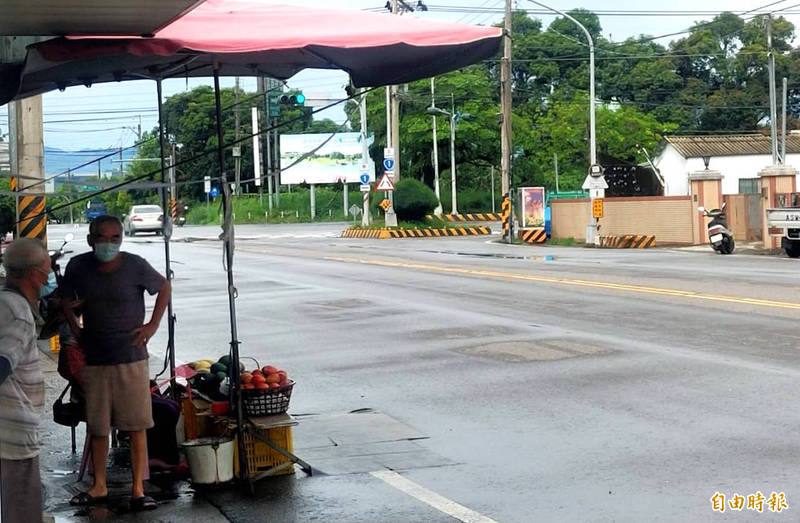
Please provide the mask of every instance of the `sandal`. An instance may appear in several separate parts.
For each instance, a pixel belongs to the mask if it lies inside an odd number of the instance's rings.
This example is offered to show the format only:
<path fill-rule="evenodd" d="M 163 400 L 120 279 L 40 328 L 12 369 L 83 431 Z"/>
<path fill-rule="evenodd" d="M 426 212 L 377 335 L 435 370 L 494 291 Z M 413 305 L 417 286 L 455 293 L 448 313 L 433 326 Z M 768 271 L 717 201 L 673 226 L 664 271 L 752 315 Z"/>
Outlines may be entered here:
<path fill-rule="evenodd" d="M 75 506 L 90 506 L 104 503 L 108 501 L 108 495 L 94 497 L 87 492 L 81 492 L 73 497 L 69 502 L 70 505 Z"/>
<path fill-rule="evenodd" d="M 131 510 L 136 511 L 153 510 L 157 508 L 157 502 L 151 497 L 146 495 L 141 497 L 137 498 L 131 500 L 130 505 Z"/>

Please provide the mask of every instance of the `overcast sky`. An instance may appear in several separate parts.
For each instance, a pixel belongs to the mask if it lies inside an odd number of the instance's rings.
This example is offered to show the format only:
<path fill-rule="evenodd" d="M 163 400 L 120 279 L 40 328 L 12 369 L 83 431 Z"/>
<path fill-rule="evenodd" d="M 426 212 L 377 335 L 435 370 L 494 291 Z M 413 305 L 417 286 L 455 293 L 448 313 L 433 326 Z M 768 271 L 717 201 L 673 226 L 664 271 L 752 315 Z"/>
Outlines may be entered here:
<path fill-rule="evenodd" d="M 148 80 L 118 84 L 99 84 L 90 88 L 72 87 L 63 92 L 52 92 L 44 95 L 45 145 L 67 149 L 77 149 L 127 146 L 135 141 L 135 129 L 141 119 L 143 130 L 151 129 L 157 124 L 156 116 L 155 83 Z M 579 7 L 591 10 L 641 10 L 652 11 L 660 8 L 674 12 L 681 10 L 688 11 L 687 15 L 653 16 L 601 16 L 603 34 L 614 42 L 642 34 L 659 35 L 680 31 L 688 28 L 696 22 L 713 18 L 713 14 L 702 14 L 700 10 L 715 12 L 720 10 L 745 11 L 765 6 L 776 0 L 675 0 L 658 4 L 636 0 L 581 0 L 577 2 L 562 0 L 551 0 L 547 3 L 564 11 Z M 502 18 L 502 14 L 451 12 L 463 8 L 502 8 L 504 0 L 427 0 L 431 10 L 413 15 L 422 18 L 486 25 L 496 23 Z M 288 81 L 289 86 L 301 89 L 307 93 L 328 96 L 341 96 L 347 79 L 345 73 L 329 71 L 304 71 Z M 164 82 L 165 96 L 209 82 L 203 79 L 174 80 Z M 340 0 L 335 6 L 347 9 L 379 8 L 386 0 Z M 796 1 L 786 0 L 775 4 L 770 9 L 790 8 L 797 12 Z M 4 134 L 7 130 L 7 112 L 3 107 L 0 111 L 0 127 Z M 312 7 L 320 4 L 319 0 L 295 0 L 292 4 Z M 247 90 L 255 90 L 255 79 L 241 78 L 241 85 Z M 538 7 L 527 1 L 517 1 L 516 7 L 533 9 Z M 800 27 L 800 14 L 788 14 L 786 18 Z M 536 15 L 547 26 L 554 17 Z M 334 111 L 324 116 L 341 119 L 341 111 Z M 124 111 L 132 112 L 120 113 L 90 114 L 94 111 Z M 233 85 L 233 79 L 222 79 L 223 86 Z M 95 121 L 69 122 L 77 119 L 92 119 Z M 668 38 L 660 41 L 665 44 L 669 42 Z M 326 7 L 334 4 L 325 2 Z"/>

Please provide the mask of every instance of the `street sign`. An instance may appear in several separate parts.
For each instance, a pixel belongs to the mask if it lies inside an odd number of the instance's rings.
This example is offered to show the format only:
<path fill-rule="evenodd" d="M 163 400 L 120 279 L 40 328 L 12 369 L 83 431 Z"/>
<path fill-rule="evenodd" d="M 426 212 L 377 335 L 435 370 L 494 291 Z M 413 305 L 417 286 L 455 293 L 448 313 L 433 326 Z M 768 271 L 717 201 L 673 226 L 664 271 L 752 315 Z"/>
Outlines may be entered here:
<path fill-rule="evenodd" d="M 602 166 L 598 164 L 594 164 L 590 166 L 589 171 L 589 175 L 590 175 L 594 177 L 599 177 L 603 175 L 604 174 L 604 170 Z"/>
<path fill-rule="evenodd" d="M 209 176 L 204 176 L 204 191 L 206 194 L 210 193 L 211 189 L 211 177 Z"/>
<path fill-rule="evenodd" d="M 394 159 L 395 155 L 394 150 L 393 148 L 387 147 L 388 148 L 384 148 L 384 158 L 390 158 Z"/>
<path fill-rule="evenodd" d="M 363 192 L 370 192 L 371 190 L 371 186 L 368 184 L 364 184 L 360 185 L 360 191 Z"/>
<path fill-rule="evenodd" d="M 383 199 L 379 204 L 381 208 L 385 211 L 388 211 L 391 206 L 391 204 L 390 200 L 387 199 Z"/>
<path fill-rule="evenodd" d="M 219 192 L 218 188 L 214 187 L 213 186 L 209 192 L 209 196 L 210 194 L 211 198 L 216 198 L 218 195 L 219 197 Z"/>
<path fill-rule="evenodd" d="M 590 198 L 594 200 L 595 199 L 601 199 L 605 197 L 605 190 L 603 189 L 590 189 Z"/>
<path fill-rule="evenodd" d="M 354 218 L 358 216 L 362 211 L 361 210 L 358 206 L 354 204 L 349 208 L 349 212 Z"/>
<path fill-rule="evenodd" d="M 375 191 L 394 191 L 395 189 L 394 184 L 388 174 L 389 173 L 384 173 L 376 187 Z"/>
<path fill-rule="evenodd" d="M 604 176 L 599 176 L 587 175 L 587 176 L 582 186 L 583 190 L 600 189 L 607 189 L 608 185 L 605 180 Z"/>
<path fill-rule="evenodd" d="M 592 203 L 593 217 L 597 219 L 602 218 L 604 210 L 603 207 L 603 199 L 595 199 Z"/>
<path fill-rule="evenodd" d="M 385 171 L 392 171 L 394 170 L 395 162 L 394 158 L 385 158 L 383 161 L 383 166 Z"/>
<path fill-rule="evenodd" d="M 241 155 L 241 147 L 237 146 L 233 146 L 235 147 L 232 147 L 232 153 L 233 157 L 240 157 Z"/>
<path fill-rule="evenodd" d="M 370 180 L 370 177 L 368 173 L 362 173 L 360 176 L 360 180 L 362 185 L 368 185 Z"/>

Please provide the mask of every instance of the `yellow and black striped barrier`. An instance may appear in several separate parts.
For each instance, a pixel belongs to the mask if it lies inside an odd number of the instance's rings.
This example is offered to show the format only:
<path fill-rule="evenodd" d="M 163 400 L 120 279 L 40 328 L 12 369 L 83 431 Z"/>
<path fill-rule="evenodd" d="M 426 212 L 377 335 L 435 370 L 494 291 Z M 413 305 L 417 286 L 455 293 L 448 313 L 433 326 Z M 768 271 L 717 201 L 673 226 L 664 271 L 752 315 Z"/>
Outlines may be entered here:
<path fill-rule="evenodd" d="M 502 232 L 502 237 L 507 238 L 509 234 L 510 221 L 509 219 L 511 211 L 511 201 L 509 195 L 505 194 L 501 202 L 501 210 Z"/>
<path fill-rule="evenodd" d="M 18 214 L 19 227 L 18 225 L 19 237 L 28 238 L 36 238 L 46 242 L 46 231 L 47 217 L 45 211 L 45 197 L 36 195 L 27 195 L 19 197 Z"/>
<path fill-rule="evenodd" d="M 421 238 L 444 237 L 459 237 L 479 235 L 491 235 L 491 228 L 483 226 L 467 226 L 465 227 L 433 228 L 429 229 L 350 229 L 343 231 L 341 238 L 359 238 L 378 239 L 401 238 Z"/>
<path fill-rule="evenodd" d="M 476 226 L 473 227 L 457 227 L 434 229 L 401 229 L 388 231 L 391 238 L 409 238 L 432 237 L 446 237 L 461 236 L 484 235 L 492 234 L 490 227 Z"/>
<path fill-rule="evenodd" d="M 170 200 L 170 216 L 173 222 L 176 221 L 177 217 L 177 200 L 173 198 L 171 199 Z"/>
<path fill-rule="evenodd" d="M 501 221 L 501 215 L 497 213 L 469 213 L 465 214 L 444 214 L 439 217 L 442 220 L 448 222 L 467 222 L 490 221 Z M 430 220 L 438 218 L 434 215 L 428 215 L 425 217 Z"/>
<path fill-rule="evenodd" d="M 656 239 L 654 235 L 622 235 L 618 236 L 600 236 L 600 247 L 611 248 L 637 248 L 635 249 L 651 248 L 656 246 Z"/>
<path fill-rule="evenodd" d="M 544 228 L 533 228 L 529 229 L 520 229 L 519 236 L 522 241 L 529 244 L 541 244 L 546 242 L 547 236 L 546 232 Z"/>
<path fill-rule="evenodd" d="M 389 231 L 385 229 L 348 229 L 342 232 L 341 238 L 346 238 L 378 239 L 384 239 L 389 238 Z"/>

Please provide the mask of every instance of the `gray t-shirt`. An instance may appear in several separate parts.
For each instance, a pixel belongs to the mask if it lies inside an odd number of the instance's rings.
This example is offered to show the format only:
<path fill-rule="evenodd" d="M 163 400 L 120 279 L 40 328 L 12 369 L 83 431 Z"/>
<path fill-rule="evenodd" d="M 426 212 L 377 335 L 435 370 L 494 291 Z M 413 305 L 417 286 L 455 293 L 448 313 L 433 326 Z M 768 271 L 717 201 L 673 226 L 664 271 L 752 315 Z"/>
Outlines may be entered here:
<path fill-rule="evenodd" d="M 15 291 L 3 288 L 0 292 L 0 358 L 8 359 L 13 373 L 0 385 L 0 458 L 18 460 L 31 458 L 38 455 L 40 442 L 37 433 L 44 403 L 45 391 L 44 379 L 40 366 L 36 327 L 30 305 L 24 297 Z"/>
<path fill-rule="evenodd" d="M 147 359 L 147 348 L 133 346 L 134 337 L 130 332 L 143 325 L 145 318 L 144 291 L 152 295 L 160 290 L 165 280 L 146 260 L 130 253 L 120 252 L 121 260 L 116 270 L 108 273 L 98 271 L 99 263 L 91 252 L 74 257 L 67 266 L 60 289 L 63 295 L 76 297 L 84 301 L 83 310 L 83 345 L 86 352 L 88 365 L 111 365 L 134 362 Z"/>

